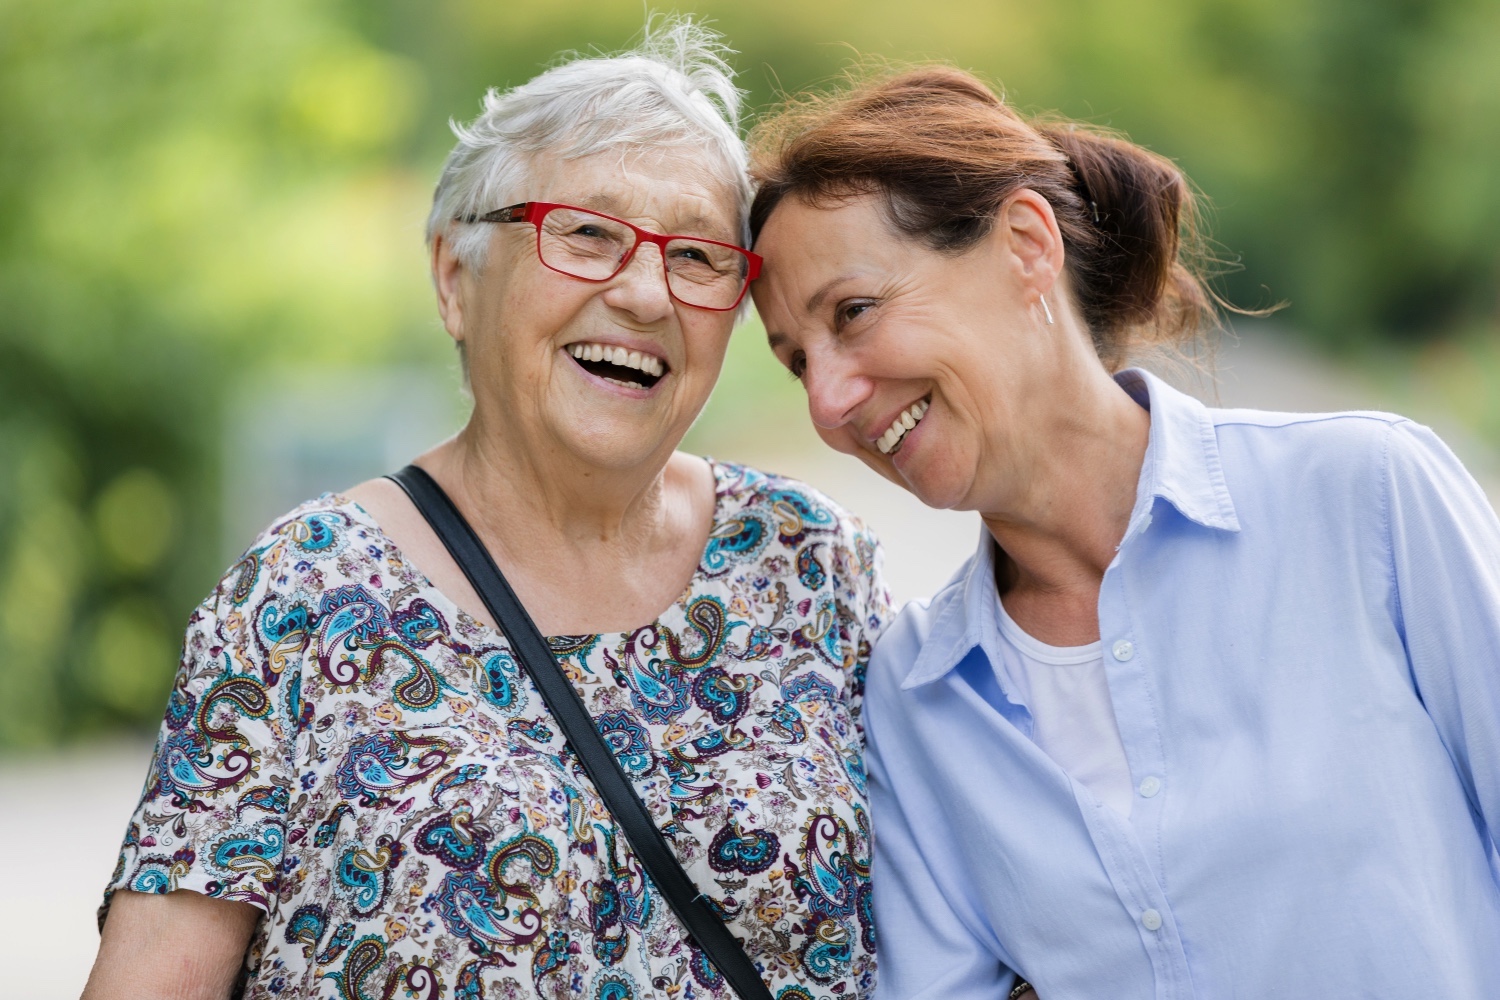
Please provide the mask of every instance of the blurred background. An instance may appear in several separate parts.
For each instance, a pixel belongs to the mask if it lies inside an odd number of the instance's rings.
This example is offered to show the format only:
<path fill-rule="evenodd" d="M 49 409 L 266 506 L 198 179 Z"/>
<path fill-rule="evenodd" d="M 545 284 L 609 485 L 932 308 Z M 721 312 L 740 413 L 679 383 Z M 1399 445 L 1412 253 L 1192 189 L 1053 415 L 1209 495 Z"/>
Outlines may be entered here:
<path fill-rule="evenodd" d="M 392 469 L 463 421 L 452 348 L 433 316 L 421 235 L 429 194 L 450 139 L 447 120 L 473 116 L 484 87 L 523 83 L 564 50 L 620 49 L 640 30 L 647 9 L 637 0 L 267 0 L 207 5 L 191 0 L 0 0 L 0 887 L 0 964 L 22 973 L 16 997 L 76 996 L 95 945 L 91 916 L 142 775 L 187 614 L 260 527 L 299 500 Z M 1218 346 L 1219 377 L 1185 376 L 1188 387 L 1211 401 L 1289 409 L 1378 408 L 1404 411 L 1438 427 L 1496 496 L 1500 462 L 1500 5 L 1490 0 L 931 0 L 763 0 L 754 4 L 706 1 L 659 9 L 700 12 L 729 37 L 754 116 L 785 93 L 828 84 L 856 57 L 949 60 L 994 80 L 1017 106 L 1109 125 L 1179 162 L 1210 199 L 1224 293 L 1243 306 L 1289 303 L 1270 323 L 1242 324 Z M 931 593 L 972 547 L 977 525 L 966 515 L 933 513 L 815 442 L 796 386 L 773 364 L 754 319 L 736 333 L 723 381 L 688 446 L 807 478 L 868 518 L 886 541 L 893 588 L 902 599 Z"/>

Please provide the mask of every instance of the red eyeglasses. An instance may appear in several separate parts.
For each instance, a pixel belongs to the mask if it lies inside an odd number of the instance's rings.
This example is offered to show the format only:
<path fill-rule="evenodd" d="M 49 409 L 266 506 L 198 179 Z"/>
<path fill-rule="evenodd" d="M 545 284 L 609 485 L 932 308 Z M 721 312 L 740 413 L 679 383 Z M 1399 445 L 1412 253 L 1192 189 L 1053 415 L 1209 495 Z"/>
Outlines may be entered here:
<path fill-rule="evenodd" d="M 655 244 L 661 251 L 668 290 L 674 299 L 693 307 L 716 311 L 731 311 L 739 305 L 750 282 L 759 276 L 763 260 L 759 255 L 732 244 L 692 236 L 655 234 L 620 219 L 567 204 L 527 202 L 460 219 L 467 223 L 530 223 L 536 227 L 538 256 L 546 268 L 590 282 L 609 281 L 627 266 L 642 241 Z"/>

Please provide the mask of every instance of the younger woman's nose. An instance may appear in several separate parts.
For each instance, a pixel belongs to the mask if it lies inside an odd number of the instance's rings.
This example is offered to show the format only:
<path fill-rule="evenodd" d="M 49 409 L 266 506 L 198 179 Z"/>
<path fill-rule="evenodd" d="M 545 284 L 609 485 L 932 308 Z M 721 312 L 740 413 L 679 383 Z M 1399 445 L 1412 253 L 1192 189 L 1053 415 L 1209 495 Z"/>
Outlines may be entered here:
<path fill-rule="evenodd" d="M 871 395 L 873 384 L 870 378 L 861 374 L 851 359 L 833 350 L 806 359 L 802 380 L 807 395 L 810 415 L 815 425 L 825 430 L 838 429 L 852 420 L 859 407 Z"/>

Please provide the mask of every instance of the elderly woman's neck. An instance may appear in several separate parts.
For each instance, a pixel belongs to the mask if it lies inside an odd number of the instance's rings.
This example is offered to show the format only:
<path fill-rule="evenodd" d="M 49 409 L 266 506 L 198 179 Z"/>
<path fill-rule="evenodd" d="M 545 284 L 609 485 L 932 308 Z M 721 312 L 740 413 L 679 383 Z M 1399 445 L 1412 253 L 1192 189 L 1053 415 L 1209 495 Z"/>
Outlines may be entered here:
<path fill-rule="evenodd" d="M 564 461 L 486 445 L 462 433 L 417 459 L 452 497 L 502 568 L 539 627 L 549 635 L 627 631 L 654 621 L 689 586 L 712 526 L 716 495 L 713 471 L 703 459 L 677 452 L 631 474 L 571 465 Z M 409 504 L 378 484 L 373 489 L 359 488 L 350 494 L 380 519 L 385 530 L 451 599 L 478 618 L 488 619 L 481 602 L 431 532 L 413 521 Z"/>
<path fill-rule="evenodd" d="M 683 470 L 673 462 L 673 452 L 667 451 L 657 460 L 622 469 L 602 467 L 561 451 L 542 447 L 514 447 L 501 436 L 467 428 L 431 456 L 441 464 L 447 479 L 467 502 L 463 505 L 483 534 L 492 535 L 508 549 L 526 549 L 528 540 L 592 549 L 602 545 L 634 547 L 670 525 L 682 500 Z"/>

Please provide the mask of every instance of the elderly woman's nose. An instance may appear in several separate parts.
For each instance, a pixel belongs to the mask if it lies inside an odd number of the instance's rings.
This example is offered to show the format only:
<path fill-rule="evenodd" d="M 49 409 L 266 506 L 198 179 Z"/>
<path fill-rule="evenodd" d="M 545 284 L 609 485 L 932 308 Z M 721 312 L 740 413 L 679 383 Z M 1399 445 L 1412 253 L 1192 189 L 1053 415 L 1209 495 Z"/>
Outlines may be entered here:
<path fill-rule="evenodd" d="M 643 244 L 606 290 L 606 299 L 614 306 L 625 309 L 642 319 L 659 318 L 671 312 L 673 308 L 663 258 L 659 249 L 653 245 Z"/>
<path fill-rule="evenodd" d="M 872 394 L 873 383 L 870 377 L 860 374 L 852 359 L 838 356 L 837 352 L 829 352 L 826 356 L 809 360 L 801 377 L 807 396 L 811 419 L 819 428 L 835 429 L 849 422 L 860 405 Z"/>

